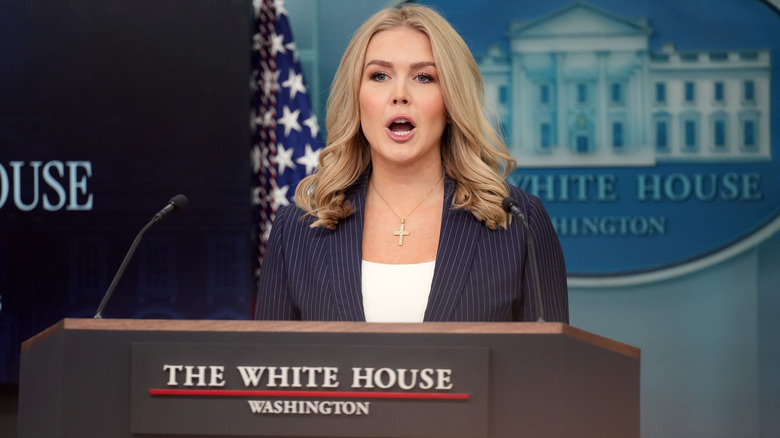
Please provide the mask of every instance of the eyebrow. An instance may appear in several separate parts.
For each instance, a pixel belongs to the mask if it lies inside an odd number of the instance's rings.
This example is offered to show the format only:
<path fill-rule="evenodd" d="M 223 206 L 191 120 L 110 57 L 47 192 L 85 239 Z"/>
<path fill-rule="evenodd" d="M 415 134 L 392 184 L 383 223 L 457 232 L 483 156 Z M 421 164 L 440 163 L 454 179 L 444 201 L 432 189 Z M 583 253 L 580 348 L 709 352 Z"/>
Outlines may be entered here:
<path fill-rule="evenodd" d="M 410 64 L 411 69 L 419 69 L 425 67 L 432 67 L 436 68 L 435 62 L 430 61 L 420 61 L 422 62 L 417 62 Z M 372 60 L 365 64 L 365 68 L 372 65 L 377 65 L 381 67 L 392 68 L 393 64 L 387 61 L 381 60 Z"/>

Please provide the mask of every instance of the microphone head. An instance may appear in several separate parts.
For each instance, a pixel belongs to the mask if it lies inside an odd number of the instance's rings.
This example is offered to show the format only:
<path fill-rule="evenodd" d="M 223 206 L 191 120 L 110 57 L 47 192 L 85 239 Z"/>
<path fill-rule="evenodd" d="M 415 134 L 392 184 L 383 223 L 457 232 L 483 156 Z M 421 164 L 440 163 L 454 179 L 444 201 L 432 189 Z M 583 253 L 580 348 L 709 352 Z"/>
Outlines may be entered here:
<path fill-rule="evenodd" d="M 178 211 L 186 209 L 188 202 L 188 198 L 182 194 L 178 194 L 171 199 L 168 203 L 174 206 L 174 211 Z"/>
<path fill-rule="evenodd" d="M 506 212 L 511 213 L 513 208 L 519 208 L 518 202 L 513 198 L 511 197 L 507 197 L 502 200 L 502 207 Z"/>

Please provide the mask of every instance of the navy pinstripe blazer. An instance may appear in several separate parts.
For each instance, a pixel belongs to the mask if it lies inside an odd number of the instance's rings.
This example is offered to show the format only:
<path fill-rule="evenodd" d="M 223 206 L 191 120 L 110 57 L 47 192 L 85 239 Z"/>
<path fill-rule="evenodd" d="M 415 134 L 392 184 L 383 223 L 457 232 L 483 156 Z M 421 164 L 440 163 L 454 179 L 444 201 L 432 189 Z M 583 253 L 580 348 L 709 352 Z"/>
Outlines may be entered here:
<path fill-rule="evenodd" d="M 339 221 L 336 230 L 309 227 L 313 218 L 300 219 L 304 211 L 293 205 L 281 209 L 274 222 L 260 274 L 255 319 L 271 320 L 365 321 L 362 299 L 361 267 L 364 208 L 368 178 L 368 171 L 347 193 L 347 198 L 354 208 L 353 215 Z M 445 180 L 445 198 L 439 244 L 429 300 L 424 317 L 424 321 L 537 321 L 535 296 L 532 292 L 522 225 L 515 219 L 507 229 L 490 230 L 469 212 L 451 208 L 456 183 L 447 176 Z M 563 255 L 556 233 L 540 200 L 514 186 L 510 186 L 511 193 L 525 212 L 534 235 L 546 321 L 568 322 L 568 301 L 566 277 Z"/>

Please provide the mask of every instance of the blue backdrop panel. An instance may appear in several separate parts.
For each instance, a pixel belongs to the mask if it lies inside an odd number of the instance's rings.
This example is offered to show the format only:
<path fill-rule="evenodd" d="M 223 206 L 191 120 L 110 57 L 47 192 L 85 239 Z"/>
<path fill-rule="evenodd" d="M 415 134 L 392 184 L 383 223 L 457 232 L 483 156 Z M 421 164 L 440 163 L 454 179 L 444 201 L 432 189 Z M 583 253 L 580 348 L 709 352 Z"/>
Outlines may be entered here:
<path fill-rule="evenodd" d="M 125 318 L 249 318 L 251 310 L 249 178 L 249 92 L 252 9 L 249 0 L 73 0 L 28 0 L 0 3 L 0 88 L 0 347 L 0 382 L 13 382 L 17 379 L 19 345 L 23 340 L 64 317 L 91 317 L 138 230 L 177 193 L 188 195 L 190 206 L 184 214 L 164 220 L 147 233 L 103 316 Z"/>

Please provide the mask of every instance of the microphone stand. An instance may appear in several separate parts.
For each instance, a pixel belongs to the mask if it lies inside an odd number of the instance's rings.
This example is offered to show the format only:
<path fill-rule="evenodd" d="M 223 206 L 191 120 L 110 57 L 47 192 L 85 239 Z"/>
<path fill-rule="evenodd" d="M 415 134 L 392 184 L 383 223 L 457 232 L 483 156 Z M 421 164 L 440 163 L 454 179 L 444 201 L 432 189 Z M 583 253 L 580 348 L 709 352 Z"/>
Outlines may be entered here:
<path fill-rule="evenodd" d="M 102 319 L 102 313 L 117 286 L 136 250 L 144 234 L 153 224 L 157 222 L 157 216 L 156 216 L 144 226 L 136 236 L 123 261 L 120 266 L 100 304 L 94 317 L 96 319 Z"/>
<path fill-rule="evenodd" d="M 537 316 L 538 316 L 537 322 L 545 322 L 545 315 L 541 292 L 541 284 L 539 276 L 535 247 L 532 230 L 531 230 L 525 215 L 518 205 L 515 199 L 508 197 L 503 200 L 502 205 L 503 209 L 517 218 L 523 227 L 524 231 L 524 242 L 529 262 L 529 267 L 533 290 L 536 303 Z"/>
<path fill-rule="evenodd" d="M 525 240 L 526 251 L 528 255 L 530 266 L 530 272 L 535 294 L 536 306 L 538 318 L 536 322 L 545 322 L 544 307 L 542 303 L 542 298 L 540 288 L 541 287 L 536 256 L 535 247 L 533 240 L 533 235 L 530 229 L 530 227 L 524 215 L 516 215 L 521 222 L 526 235 Z"/>
<path fill-rule="evenodd" d="M 118 284 L 118 283 L 132 258 L 144 234 L 150 227 L 170 214 L 179 210 L 186 208 L 188 201 L 186 196 L 180 194 L 173 197 L 165 207 L 161 210 L 139 231 L 134 240 L 103 298 L 93 319 L 102 319 L 102 313 Z"/>

